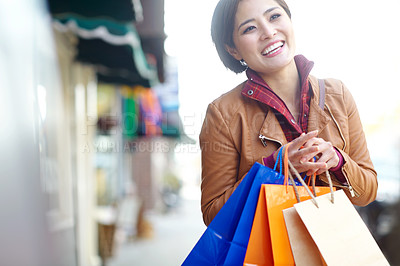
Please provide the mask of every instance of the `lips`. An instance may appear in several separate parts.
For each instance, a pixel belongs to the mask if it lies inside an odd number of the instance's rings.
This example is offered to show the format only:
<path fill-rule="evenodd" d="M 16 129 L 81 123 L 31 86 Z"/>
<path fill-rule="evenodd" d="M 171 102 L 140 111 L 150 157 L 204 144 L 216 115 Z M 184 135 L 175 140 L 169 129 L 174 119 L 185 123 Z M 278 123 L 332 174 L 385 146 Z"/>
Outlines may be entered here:
<path fill-rule="evenodd" d="M 267 56 L 271 55 L 275 53 L 281 48 L 283 47 L 284 43 L 283 41 L 278 41 L 268 46 L 262 53 L 263 56 Z"/>

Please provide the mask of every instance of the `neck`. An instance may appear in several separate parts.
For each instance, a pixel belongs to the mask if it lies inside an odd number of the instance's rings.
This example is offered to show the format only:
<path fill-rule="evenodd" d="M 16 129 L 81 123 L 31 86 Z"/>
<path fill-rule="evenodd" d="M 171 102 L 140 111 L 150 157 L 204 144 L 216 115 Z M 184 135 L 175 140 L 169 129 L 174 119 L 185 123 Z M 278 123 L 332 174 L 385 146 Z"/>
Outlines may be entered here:
<path fill-rule="evenodd" d="M 296 120 L 299 112 L 300 104 L 300 79 L 295 61 L 293 60 L 288 66 L 281 70 L 270 75 L 266 75 L 262 76 L 262 77 L 268 85 L 285 103 Z"/>
<path fill-rule="evenodd" d="M 273 73 L 267 74 L 261 76 L 271 89 L 281 97 L 281 94 L 286 95 L 293 95 L 300 90 L 300 79 L 295 61 L 293 59 L 292 62 L 285 67 L 285 68 L 280 70 Z M 282 97 L 285 98 L 287 97 Z"/>

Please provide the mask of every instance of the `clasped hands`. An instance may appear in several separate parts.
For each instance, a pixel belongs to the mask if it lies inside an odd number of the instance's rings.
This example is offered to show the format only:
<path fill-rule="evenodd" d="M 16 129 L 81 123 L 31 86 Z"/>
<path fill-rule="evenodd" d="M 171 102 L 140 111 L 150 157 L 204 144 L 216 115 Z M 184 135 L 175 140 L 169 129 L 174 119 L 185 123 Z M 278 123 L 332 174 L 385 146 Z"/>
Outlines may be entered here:
<path fill-rule="evenodd" d="M 303 133 L 297 138 L 290 142 L 291 143 L 287 148 L 288 159 L 299 173 L 305 172 L 309 177 L 315 173 L 318 175 L 324 172 L 333 167 L 337 166 L 340 160 L 335 150 L 335 149 L 331 143 L 321 138 L 318 138 L 318 130 L 307 133 Z M 277 151 L 274 155 L 274 159 L 277 160 Z"/>

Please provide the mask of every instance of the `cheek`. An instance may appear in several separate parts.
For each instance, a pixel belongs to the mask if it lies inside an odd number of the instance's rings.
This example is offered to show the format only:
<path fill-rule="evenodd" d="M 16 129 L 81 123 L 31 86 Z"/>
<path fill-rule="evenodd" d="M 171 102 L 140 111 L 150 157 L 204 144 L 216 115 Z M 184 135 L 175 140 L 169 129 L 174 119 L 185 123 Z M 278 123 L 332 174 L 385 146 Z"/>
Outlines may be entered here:
<path fill-rule="evenodd" d="M 293 28 L 288 28 L 286 31 L 286 36 L 289 46 L 290 49 L 294 50 L 296 48 L 296 44 Z"/>
<path fill-rule="evenodd" d="M 292 35 L 290 39 L 292 48 L 295 49 L 296 47 L 296 41 L 294 37 L 294 35 Z"/>
<path fill-rule="evenodd" d="M 235 44 L 238 49 L 241 53 L 245 53 L 251 51 L 255 46 L 255 40 L 252 40 L 254 39 L 248 36 L 244 36 L 246 37 L 242 37 L 236 40 Z"/>
<path fill-rule="evenodd" d="M 295 35 L 293 26 L 290 24 L 288 24 L 286 28 L 286 31 L 288 36 L 293 44 L 295 43 Z"/>

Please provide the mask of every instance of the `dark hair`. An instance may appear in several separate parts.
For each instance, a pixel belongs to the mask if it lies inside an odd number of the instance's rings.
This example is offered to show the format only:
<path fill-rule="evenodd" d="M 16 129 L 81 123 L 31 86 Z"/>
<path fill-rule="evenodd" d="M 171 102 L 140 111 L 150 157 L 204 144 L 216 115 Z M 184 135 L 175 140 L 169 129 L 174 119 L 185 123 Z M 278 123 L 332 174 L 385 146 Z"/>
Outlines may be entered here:
<path fill-rule="evenodd" d="M 235 47 L 233 40 L 233 29 L 235 21 L 235 16 L 237 11 L 238 5 L 241 0 L 220 0 L 217 5 L 214 11 L 213 18 L 212 16 L 211 31 L 212 40 L 216 47 L 216 49 L 221 60 L 226 67 L 236 73 L 243 72 L 247 67 L 242 65 L 241 63 L 228 53 L 226 49 L 226 45 L 230 47 Z M 291 14 L 290 10 L 288 6 L 284 0 L 273 0 L 276 2 L 282 7 L 291 19 Z"/>

